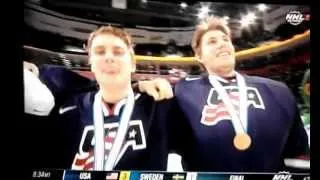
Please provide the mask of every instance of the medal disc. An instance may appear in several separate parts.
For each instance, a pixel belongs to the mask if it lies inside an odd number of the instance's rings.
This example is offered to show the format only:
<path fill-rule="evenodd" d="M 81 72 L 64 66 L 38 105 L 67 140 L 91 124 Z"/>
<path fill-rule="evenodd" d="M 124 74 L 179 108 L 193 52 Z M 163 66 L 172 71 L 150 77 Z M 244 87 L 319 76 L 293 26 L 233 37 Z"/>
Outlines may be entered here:
<path fill-rule="evenodd" d="M 237 134 L 234 138 L 233 142 L 235 147 L 239 150 L 245 150 L 249 148 L 251 144 L 251 139 L 249 135 L 245 133 L 241 134 Z"/>

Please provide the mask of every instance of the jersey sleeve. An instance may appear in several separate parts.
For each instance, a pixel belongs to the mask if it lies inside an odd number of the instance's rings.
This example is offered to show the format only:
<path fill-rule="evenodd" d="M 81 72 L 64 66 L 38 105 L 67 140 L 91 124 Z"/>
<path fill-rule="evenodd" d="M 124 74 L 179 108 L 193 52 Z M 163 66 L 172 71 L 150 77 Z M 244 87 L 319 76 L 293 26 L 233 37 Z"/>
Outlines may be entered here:
<path fill-rule="evenodd" d="M 310 151 L 308 141 L 308 137 L 301 118 L 299 111 L 299 110 L 295 105 L 294 110 L 294 116 L 293 123 L 289 132 L 287 143 L 286 143 L 283 155 L 284 159 L 284 163 L 287 169 L 290 169 L 290 171 L 305 170 L 309 170 L 310 168 Z"/>
<path fill-rule="evenodd" d="M 282 105 L 282 107 L 286 112 L 291 123 L 290 129 L 289 130 L 287 140 L 283 152 L 283 156 L 285 168 L 292 170 L 290 171 L 305 170 L 310 168 L 309 154 L 310 150 L 309 149 L 308 136 L 303 123 L 299 109 L 297 105 L 297 102 L 295 97 L 288 87 L 284 83 L 279 83 L 274 85 L 270 86 L 270 90 L 272 91 L 275 96 L 276 100 Z"/>
<path fill-rule="evenodd" d="M 181 156 L 181 160 L 182 166 L 184 169 L 188 169 L 187 159 L 192 156 L 191 152 L 189 150 L 189 146 L 193 145 L 189 143 L 191 142 L 195 142 L 191 139 L 195 137 L 192 133 L 193 132 L 191 127 L 185 115 L 181 109 L 176 97 L 175 97 L 173 98 L 172 99 L 172 106 L 169 115 L 170 115 L 169 128 L 168 127 L 169 133 L 169 148 L 171 153 L 175 153 Z M 179 88 L 176 84 L 174 87 L 174 94 L 179 93 Z"/>
<path fill-rule="evenodd" d="M 62 67 L 54 65 L 44 65 L 39 68 L 39 77 L 42 82 L 49 88 L 55 99 L 55 106 L 51 113 L 53 113 L 71 96 L 84 92 L 92 91 L 97 89 L 97 85 L 96 82 L 84 77 L 77 73 L 64 67 Z"/>
<path fill-rule="evenodd" d="M 68 95 L 68 94 L 92 85 L 93 83 L 94 82 L 87 78 L 82 76 L 75 72 L 66 68 L 54 65 L 44 65 L 39 68 L 40 80 L 44 82 L 52 92 L 55 97 L 58 96 Z"/>

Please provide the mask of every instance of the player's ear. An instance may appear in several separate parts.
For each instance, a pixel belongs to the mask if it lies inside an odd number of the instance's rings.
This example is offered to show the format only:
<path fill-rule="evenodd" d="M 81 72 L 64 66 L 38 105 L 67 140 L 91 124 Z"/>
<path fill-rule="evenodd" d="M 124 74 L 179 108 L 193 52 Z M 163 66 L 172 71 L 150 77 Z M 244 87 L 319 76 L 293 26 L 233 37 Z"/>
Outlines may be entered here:
<path fill-rule="evenodd" d="M 83 45 L 83 49 L 84 49 L 88 56 L 87 61 L 87 65 L 91 65 L 90 56 L 90 54 L 88 46 L 84 43 Z"/>
<path fill-rule="evenodd" d="M 130 52 L 132 67 L 131 71 L 133 74 L 136 70 L 136 59 L 133 47 L 132 45 L 129 50 Z"/>
<path fill-rule="evenodd" d="M 201 55 L 201 51 L 199 47 L 198 47 L 195 52 L 195 60 L 199 62 L 200 63 L 202 63 Z"/>

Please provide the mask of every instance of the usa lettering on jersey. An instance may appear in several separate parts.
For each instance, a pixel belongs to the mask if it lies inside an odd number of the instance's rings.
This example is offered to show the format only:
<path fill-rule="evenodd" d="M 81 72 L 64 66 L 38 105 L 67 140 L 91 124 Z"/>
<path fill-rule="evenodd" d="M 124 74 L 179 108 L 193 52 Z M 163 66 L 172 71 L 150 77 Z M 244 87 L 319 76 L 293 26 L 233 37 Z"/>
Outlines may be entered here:
<path fill-rule="evenodd" d="M 94 164 L 94 147 L 95 143 L 94 132 L 94 125 L 85 126 L 82 136 L 79 147 L 79 152 L 75 156 L 72 166 L 72 169 L 77 170 L 93 170 Z M 134 152 L 136 150 L 146 149 L 146 142 L 145 135 L 143 127 L 141 120 L 130 120 L 126 136 L 116 162 L 117 163 L 125 153 L 130 146 Z M 117 133 L 118 128 L 120 124 L 116 122 L 114 123 L 108 123 L 104 124 L 105 134 L 105 159 L 107 159 Z"/>
<path fill-rule="evenodd" d="M 218 93 L 214 88 L 211 88 L 207 99 L 207 103 L 204 107 L 202 111 L 201 123 L 205 125 L 212 126 L 223 120 L 231 120 L 231 117 L 227 109 L 227 108 Z M 247 87 L 247 107 L 259 108 L 260 109 L 265 109 L 264 103 L 259 92 L 257 88 L 251 87 Z M 226 86 L 224 87 L 226 90 L 228 95 L 238 114 L 239 116 L 239 107 L 240 97 L 239 90 L 237 86 Z"/>

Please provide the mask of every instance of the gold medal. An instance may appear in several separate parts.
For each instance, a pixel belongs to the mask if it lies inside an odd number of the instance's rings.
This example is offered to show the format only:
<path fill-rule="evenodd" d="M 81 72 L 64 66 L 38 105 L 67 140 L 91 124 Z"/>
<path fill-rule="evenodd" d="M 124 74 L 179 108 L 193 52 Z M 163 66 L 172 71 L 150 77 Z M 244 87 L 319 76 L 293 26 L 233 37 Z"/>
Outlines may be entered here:
<path fill-rule="evenodd" d="M 246 133 L 240 133 L 242 134 L 237 134 L 234 138 L 233 142 L 235 147 L 239 150 L 243 151 L 249 148 L 251 144 L 251 140 L 250 136 Z"/>

